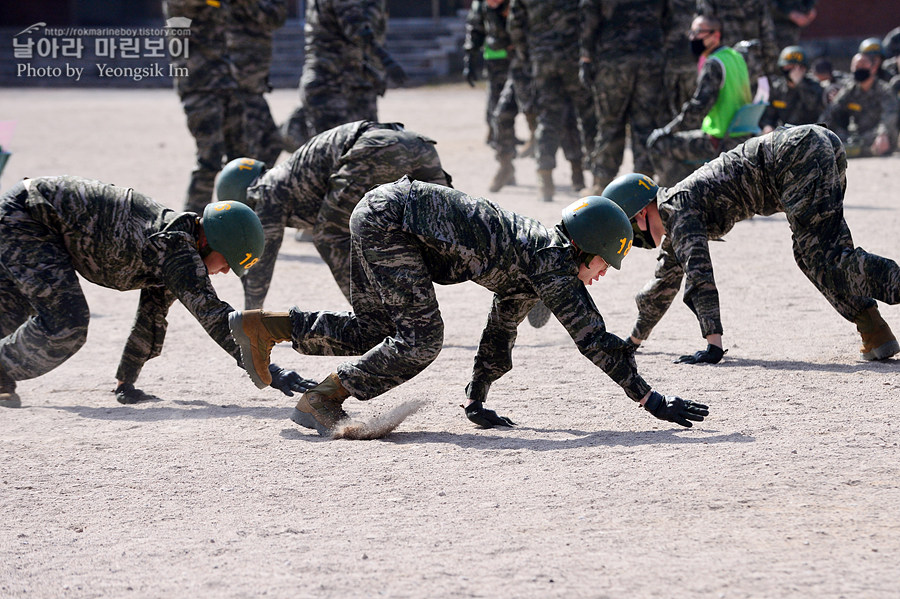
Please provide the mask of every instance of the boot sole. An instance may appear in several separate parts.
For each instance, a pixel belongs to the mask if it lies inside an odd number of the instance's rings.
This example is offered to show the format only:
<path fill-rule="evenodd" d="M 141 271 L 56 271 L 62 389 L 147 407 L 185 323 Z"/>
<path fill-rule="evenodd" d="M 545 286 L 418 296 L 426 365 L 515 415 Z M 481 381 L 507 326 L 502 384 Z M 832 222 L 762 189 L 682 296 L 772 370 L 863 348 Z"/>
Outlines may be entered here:
<path fill-rule="evenodd" d="M 528 313 L 527 318 L 530 325 L 534 328 L 541 328 L 547 324 L 552 314 L 543 302 L 538 302 Z"/>
<path fill-rule="evenodd" d="M 293 422 L 303 427 L 310 429 L 315 429 L 319 435 L 324 437 L 331 436 L 333 430 L 326 427 L 317 421 L 312 414 L 303 412 L 296 408 L 295 407 L 290 417 Z"/>
<path fill-rule="evenodd" d="M 900 352 L 900 343 L 896 340 L 892 340 L 885 343 L 869 352 L 862 353 L 862 358 L 869 361 L 882 360 L 889 358 Z"/>
<path fill-rule="evenodd" d="M 248 336 L 243 332 L 242 321 L 242 314 L 238 311 L 234 311 L 229 314 L 228 323 L 233 337 L 239 347 L 244 368 L 256 386 L 260 389 L 270 386 L 266 382 L 261 379 L 255 369 L 252 358 L 253 354 L 251 342 Z"/>

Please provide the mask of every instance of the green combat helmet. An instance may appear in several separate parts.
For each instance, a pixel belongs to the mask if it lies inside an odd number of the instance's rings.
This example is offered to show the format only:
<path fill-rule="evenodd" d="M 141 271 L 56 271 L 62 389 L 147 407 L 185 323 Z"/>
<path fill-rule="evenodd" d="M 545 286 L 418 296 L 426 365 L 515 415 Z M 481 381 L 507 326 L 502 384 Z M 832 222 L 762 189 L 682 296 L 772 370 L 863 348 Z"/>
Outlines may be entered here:
<path fill-rule="evenodd" d="M 629 219 L 634 218 L 634 216 L 655 199 L 659 188 L 655 182 L 648 176 L 637 173 L 630 173 L 619 177 L 610 182 L 602 192 L 602 196 L 610 199 L 621 208 Z"/>
<path fill-rule="evenodd" d="M 806 54 L 802 47 L 794 45 L 785 47 L 780 53 L 778 61 L 778 67 L 782 68 L 786 66 L 795 64 L 808 67 L 808 64 Z"/>
<path fill-rule="evenodd" d="M 861 42 L 858 48 L 858 53 L 884 58 L 885 54 L 882 42 L 879 38 L 872 37 L 866 39 Z"/>
<path fill-rule="evenodd" d="M 210 248 L 224 256 L 231 270 L 239 277 L 243 277 L 247 270 L 257 263 L 263 252 L 265 244 L 263 229 L 260 220 L 253 210 L 244 204 L 236 201 L 213 202 L 205 207 L 201 223 Z"/>
<path fill-rule="evenodd" d="M 631 248 L 633 237 L 633 230 L 628 218 L 621 208 L 608 198 L 597 196 L 588 196 L 574 202 L 562 210 L 562 221 L 572 243 L 577 249 L 589 255 L 598 255 L 615 269 L 620 269 L 622 260 Z"/>
<path fill-rule="evenodd" d="M 216 183 L 216 197 L 218 201 L 236 201 L 247 204 L 247 190 L 251 185 L 265 170 L 265 163 L 248 157 L 233 159 L 226 165 L 219 174 Z"/>

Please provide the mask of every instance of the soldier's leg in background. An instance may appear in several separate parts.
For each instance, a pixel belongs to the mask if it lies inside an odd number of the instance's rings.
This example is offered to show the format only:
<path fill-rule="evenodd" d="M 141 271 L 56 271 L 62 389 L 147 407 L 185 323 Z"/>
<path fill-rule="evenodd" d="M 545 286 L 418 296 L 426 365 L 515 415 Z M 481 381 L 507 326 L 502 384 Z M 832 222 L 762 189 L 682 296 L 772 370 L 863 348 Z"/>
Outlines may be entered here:
<path fill-rule="evenodd" d="M 536 153 L 540 191 L 539 197 L 544 201 L 552 201 L 555 189 L 552 177 L 552 172 L 556 165 L 556 153 L 559 147 L 561 132 L 563 127 L 566 102 L 562 80 L 555 65 L 540 64 L 534 80 L 535 98 L 538 109 L 538 125 L 536 131 L 537 148 Z"/>
<path fill-rule="evenodd" d="M 660 116 L 660 124 L 665 124 L 679 113 L 684 103 L 690 99 L 696 88 L 697 72 L 696 63 L 692 62 L 687 63 L 675 61 L 666 63 L 663 76 L 664 82 L 664 96 L 666 103 L 662 106 L 663 112 Z M 699 127 L 700 122 L 687 125 L 691 127 Z"/>
<path fill-rule="evenodd" d="M 285 122 L 280 126 L 279 131 L 283 141 L 283 150 L 289 153 L 293 153 L 301 146 L 306 143 L 311 136 L 308 132 L 305 109 L 301 102 L 294 110 Z"/>
<path fill-rule="evenodd" d="M 331 73 L 313 68 L 307 68 L 308 62 L 304 67 L 301 79 L 301 100 L 304 107 L 308 134 L 312 136 L 348 122 L 349 106 L 348 95 L 342 78 Z"/>
<path fill-rule="evenodd" d="M 21 214 L 19 218 L 6 213 L 3 225 L 15 227 L 15 236 L 6 230 L 0 241 L 0 254 L 4 268 L 4 278 L 13 281 L 21 298 L 27 298 L 30 315 L 18 328 L 0 339 L 0 363 L 7 376 L 15 380 L 25 380 L 43 375 L 61 364 L 79 350 L 85 342 L 90 313 L 67 249 L 58 242 L 57 236 L 42 225 Z M 23 314 L 20 300 L 16 316 L 4 317 L 4 328 L 10 328 Z"/>
<path fill-rule="evenodd" d="M 492 146 L 495 150 L 495 156 L 499 164 L 498 170 L 495 174 L 489 188 L 491 192 L 499 191 L 504 185 L 516 185 L 513 161 L 516 155 L 515 118 L 518 113 L 517 95 L 513 78 L 509 76 L 505 82 L 493 113 L 491 122 L 492 134 Z"/>
<path fill-rule="evenodd" d="M 520 65 L 518 59 L 514 59 L 511 65 L 510 72 L 515 100 L 518 107 L 518 111 L 525 115 L 530 134 L 529 139 L 519 153 L 520 157 L 534 157 L 536 143 L 537 113 L 530 71 L 527 67 Z"/>
<path fill-rule="evenodd" d="M 592 159 L 592 170 L 594 177 L 594 192 L 599 193 L 615 178 L 622 163 L 625 145 L 626 127 L 626 114 L 632 97 L 635 80 L 643 75 L 625 67 L 630 66 L 614 61 L 601 60 L 596 63 L 597 71 L 593 89 L 598 124 L 594 152 Z"/>
<path fill-rule="evenodd" d="M 510 61 L 507 59 L 499 59 L 497 60 L 486 60 L 485 65 L 487 73 L 487 90 L 488 94 L 486 110 L 486 122 L 488 126 L 488 133 L 487 142 L 490 146 L 494 140 L 494 131 L 492 126 L 493 116 L 502 93 L 505 84 L 508 78 Z"/>
<path fill-rule="evenodd" d="M 691 130 L 678 132 L 665 136 L 660 137 L 652 147 L 648 147 L 648 153 L 656 173 L 656 180 L 659 185 L 669 187 L 674 185 L 691 174 L 698 168 L 717 155 L 719 151 L 713 144 L 707 134 L 701 130 Z"/>
<path fill-rule="evenodd" d="M 581 131 L 580 131 L 574 105 L 569 101 L 566 112 L 565 123 L 562 133 L 561 140 L 561 145 L 565 158 L 569 161 L 572 171 L 572 189 L 577 192 L 585 187 L 583 171 L 584 163 L 584 156 Z"/>
<path fill-rule="evenodd" d="M 265 163 L 269 169 L 274 166 L 283 148 L 283 140 L 272 116 L 270 108 L 263 94 L 245 92 L 240 94 L 244 101 L 243 138 L 247 146 L 247 154 Z"/>
<path fill-rule="evenodd" d="M 196 143 L 197 165 L 192 173 L 184 209 L 186 211 L 202 213 L 204 207 L 212 200 L 215 178 L 222 167 L 226 151 L 224 132 L 227 98 L 226 94 L 206 92 L 197 92 L 183 95 L 182 103 L 187 119 L 187 125 Z"/>
<path fill-rule="evenodd" d="M 668 121 L 663 119 L 663 104 L 660 99 L 664 97 L 665 91 L 662 83 L 663 73 L 663 64 L 661 58 L 648 57 L 648 59 L 634 64 L 635 71 L 639 73 L 634 84 L 634 92 L 627 112 L 629 117 L 634 165 L 634 172 L 652 175 L 653 167 L 646 150 L 646 139 L 654 129 Z"/>

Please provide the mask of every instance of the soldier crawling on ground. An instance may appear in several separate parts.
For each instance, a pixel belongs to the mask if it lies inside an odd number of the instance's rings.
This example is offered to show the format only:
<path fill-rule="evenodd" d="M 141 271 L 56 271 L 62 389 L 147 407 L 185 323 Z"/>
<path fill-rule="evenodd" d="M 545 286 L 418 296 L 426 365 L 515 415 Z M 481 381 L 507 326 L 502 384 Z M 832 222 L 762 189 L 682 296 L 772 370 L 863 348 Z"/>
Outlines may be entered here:
<path fill-rule="evenodd" d="M 876 300 L 892 304 L 900 303 L 900 268 L 895 261 L 871 254 L 854 245 L 842 212 L 846 185 L 846 154 L 839 138 L 832 132 L 818 125 L 785 126 L 763 136 L 756 137 L 714 159 L 672 188 L 658 188 L 647 176 L 631 174 L 612 182 L 603 192 L 633 218 L 636 247 L 661 247 L 655 274 L 636 297 L 639 313 L 629 341 L 636 346 L 642 343 L 669 308 L 685 278 L 684 301 L 697 317 L 708 348 L 676 360 L 683 363 L 719 363 L 724 353 L 718 291 L 714 279 L 707 240 L 722 238 L 736 223 L 749 217 L 784 212 L 792 232 L 794 258 L 801 270 L 843 318 L 855 323 L 862 339 L 861 357 L 866 360 L 883 360 L 900 352 L 900 345 L 879 312 Z"/>
<path fill-rule="evenodd" d="M 511 356 L 518 326 L 538 300 L 542 300 L 565 327 L 582 353 L 624 389 L 627 396 L 659 418 L 688 427 L 707 416 L 707 406 L 656 392 L 639 375 L 631 348 L 625 341 L 607 332 L 604 321 L 586 288 L 612 267 L 618 269 L 631 244 L 633 230 L 625 213 L 608 199 L 595 197 L 577 201 L 563 210 L 562 223 L 550 230 L 536 220 L 505 210 L 487 199 L 474 198 L 454 189 L 404 178 L 371 190 L 356 207 L 351 218 L 351 312 L 307 312 L 295 307 L 288 313 L 272 313 L 255 310 L 234 313 L 229 322 L 252 380 L 260 387 L 268 385 L 270 352 L 277 342 L 292 341 L 294 349 L 303 354 L 362 356 L 342 364 L 322 382 L 301 397 L 291 419 L 326 436 L 346 416 L 341 405 L 350 395 L 362 400 L 372 399 L 414 377 L 434 360 L 442 348 L 444 328 L 433 285 L 473 281 L 493 291 L 495 296 L 476 356 L 472 380 L 466 388 L 466 417 L 482 426 L 508 426 L 514 423 L 483 406 L 491 384 L 512 368 Z"/>
<path fill-rule="evenodd" d="M 228 329 L 227 316 L 233 309 L 217 297 L 208 275 L 231 271 L 241 277 L 257 261 L 263 250 L 263 232 L 257 216 L 242 203 L 222 202 L 207 205 L 202 215 L 173 212 L 134 190 L 72 176 L 29 178 L 17 184 L 0 197 L 0 407 L 20 407 L 15 382 L 41 376 L 65 362 L 85 344 L 90 313 L 77 276 L 115 290 L 141 290 L 137 314 L 117 371 L 116 399 L 126 405 L 153 397 L 134 387 L 144 363 L 160 354 L 167 329 L 166 316 L 171 305 L 178 299 L 201 324 L 213 340 L 241 364 L 241 355 Z M 272 365 L 271 385 L 289 395 L 309 387 L 296 373 Z"/>

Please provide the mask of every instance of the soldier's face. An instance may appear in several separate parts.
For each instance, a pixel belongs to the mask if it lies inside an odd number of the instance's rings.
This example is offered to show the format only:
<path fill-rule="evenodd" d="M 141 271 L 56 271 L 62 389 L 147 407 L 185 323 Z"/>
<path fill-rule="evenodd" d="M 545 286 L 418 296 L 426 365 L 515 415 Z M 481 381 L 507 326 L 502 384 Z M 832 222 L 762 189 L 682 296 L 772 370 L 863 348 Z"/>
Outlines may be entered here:
<path fill-rule="evenodd" d="M 209 275 L 213 275 L 221 273 L 229 273 L 230 268 L 225 258 L 220 252 L 213 251 L 203 259 L 205 265 L 206 265 Z"/>
<path fill-rule="evenodd" d="M 580 264 L 579 269 L 578 277 L 584 284 L 589 286 L 600 277 L 605 275 L 610 265 L 600 256 L 595 256 L 588 265 Z"/>

